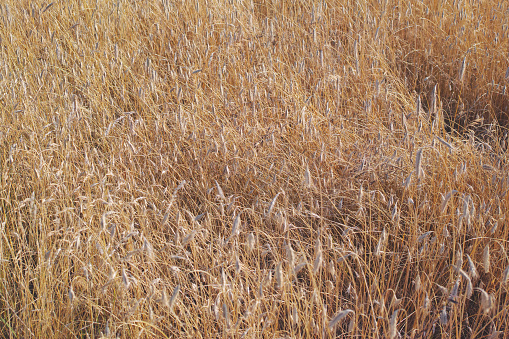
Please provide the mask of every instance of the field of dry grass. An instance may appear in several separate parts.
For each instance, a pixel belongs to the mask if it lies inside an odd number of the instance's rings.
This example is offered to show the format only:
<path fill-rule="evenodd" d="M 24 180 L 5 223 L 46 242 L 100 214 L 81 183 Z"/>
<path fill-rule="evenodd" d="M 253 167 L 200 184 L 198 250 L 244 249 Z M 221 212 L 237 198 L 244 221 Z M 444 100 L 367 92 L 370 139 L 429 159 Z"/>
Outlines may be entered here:
<path fill-rule="evenodd" d="M 509 118 L 509 5 L 508 1 L 440 0 L 422 1 L 184 0 L 70 0 L 48 1 L 6 0 L 0 6 L 0 338 L 334 338 L 509 338 L 509 226 L 507 130 Z"/>

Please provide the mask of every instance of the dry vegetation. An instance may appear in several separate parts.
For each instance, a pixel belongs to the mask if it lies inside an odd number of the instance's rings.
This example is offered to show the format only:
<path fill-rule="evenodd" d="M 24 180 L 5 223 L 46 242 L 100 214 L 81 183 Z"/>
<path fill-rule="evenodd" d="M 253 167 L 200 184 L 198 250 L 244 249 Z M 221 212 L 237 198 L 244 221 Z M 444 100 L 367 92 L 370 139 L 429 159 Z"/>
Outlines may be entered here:
<path fill-rule="evenodd" d="M 508 174 L 507 156 L 509 15 L 507 1 L 281 1 L 197 0 L 41 1 L 9 0 L 0 5 L 0 336 L 7 338 L 114 338 L 219 337 L 498 338 L 509 337 Z"/>

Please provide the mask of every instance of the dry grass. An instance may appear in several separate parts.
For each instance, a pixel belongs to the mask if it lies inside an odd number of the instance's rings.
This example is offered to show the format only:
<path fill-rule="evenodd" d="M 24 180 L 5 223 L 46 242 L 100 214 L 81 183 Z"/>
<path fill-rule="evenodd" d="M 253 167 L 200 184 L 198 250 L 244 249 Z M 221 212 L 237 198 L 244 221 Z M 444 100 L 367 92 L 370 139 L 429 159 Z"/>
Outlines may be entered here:
<path fill-rule="evenodd" d="M 509 3 L 488 1 L 240 1 L 236 0 L 182 1 L 7 1 L 0 6 L 0 223 L 0 334 L 6 338 L 101 338 L 230 337 L 499 338 L 509 336 L 508 181 L 507 155 Z"/>

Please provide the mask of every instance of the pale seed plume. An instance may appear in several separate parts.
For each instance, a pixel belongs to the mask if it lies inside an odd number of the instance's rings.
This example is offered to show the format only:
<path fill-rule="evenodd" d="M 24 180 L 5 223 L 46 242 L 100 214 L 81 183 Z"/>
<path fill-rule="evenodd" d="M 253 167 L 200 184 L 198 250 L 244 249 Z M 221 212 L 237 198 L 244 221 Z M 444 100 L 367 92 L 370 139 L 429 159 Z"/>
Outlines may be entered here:
<path fill-rule="evenodd" d="M 281 289 L 283 285 L 283 275 L 282 268 L 282 264 L 281 262 L 277 264 L 275 273 L 277 285 L 278 289 Z"/>
<path fill-rule="evenodd" d="M 171 297 L 168 303 L 168 308 L 169 306 L 170 310 L 173 310 L 175 304 L 179 293 L 180 291 L 180 285 L 177 285 L 174 289 Z"/>
<path fill-rule="evenodd" d="M 501 279 L 501 283 L 504 284 L 505 284 L 509 283 L 509 267 L 508 265 L 504 271 L 503 271 Z"/>
<path fill-rule="evenodd" d="M 344 318 L 350 313 L 355 313 L 354 310 L 350 309 L 346 309 L 337 313 L 330 321 L 328 325 L 329 330 L 331 330 Z"/>
<path fill-rule="evenodd" d="M 440 214 L 442 214 L 444 213 L 446 208 L 449 201 L 455 193 L 459 192 L 455 190 L 450 191 L 452 192 L 447 193 L 445 197 L 443 197 L 442 202 L 440 206 Z"/>
<path fill-rule="evenodd" d="M 415 172 L 417 176 L 418 179 L 422 177 L 423 176 L 422 163 L 422 153 L 423 149 L 422 148 L 417 151 L 415 165 Z"/>
<path fill-rule="evenodd" d="M 486 314 L 490 312 L 493 307 L 494 302 L 493 301 L 493 296 L 489 295 L 484 289 L 480 288 L 475 288 L 480 291 L 481 295 L 481 302 L 480 307 L 483 313 Z"/>
<path fill-rule="evenodd" d="M 240 230 L 241 219 L 240 218 L 240 213 L 238 213 L 234 220 L 232 228 L 232 232 L 231 236 L 232 238 L 237 236 L 239 234 Z"/>
<path fill-rule="evenodd" d="M 473 262 L 470 256 L 467 253 L 467 258 L 469 266 L 469 273 L 472 280 L 475 281 L 477 280 L 479 276 L 477 272 L 477 270 L 474 263 Z"/>
<path fill-rule="evenodd" d="M 483 268 L 486 273 L 489 273 L 490 269 L 490 250 L 489 245 L 490 244 L 486 245 L 483 251 L 482 261 L 483 265 Z"/>
<path fill-rule="evenodd" d="M 309 168 L 309 167 L 307 164 L 306 166 L 304 178 L 304 185 L 309 188 L 311 188 L 313 186 L 313 182 Z"/>
<path fill-rule="evenodd" d="M 247 240 L 247 244 L 246 242 L 248 252 L 252 252 L 254 250 L 255 244 L 255 237 L 253 233 L 251 231 L 248 235 Z"/>
<path fill-rule="evenodd" d="M 464 79 L 465 72 L 467 61 L 467 57 L 465 56 L 462 61 L 461 66 L 459 72 L 459 76 L 458 76 L 460 83 L 463 83 Z"/>
<path fill-rule="evenodd" d="M 388 337 L 391 339 L 397 338 L 396 337 L 398 333 L 397 330 L 397 315 L 399 310 L 395 310 L 397 311 L 394 311 L 390 319 L 389 324 L 389 328 Z"/>

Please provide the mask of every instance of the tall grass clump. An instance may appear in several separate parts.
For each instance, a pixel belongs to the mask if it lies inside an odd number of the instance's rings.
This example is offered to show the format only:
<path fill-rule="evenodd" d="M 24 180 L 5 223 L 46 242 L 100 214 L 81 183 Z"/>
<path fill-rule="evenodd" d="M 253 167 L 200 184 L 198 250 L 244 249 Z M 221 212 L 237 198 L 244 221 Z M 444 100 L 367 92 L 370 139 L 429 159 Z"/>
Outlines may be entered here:
<path fill-rule="evenodd" d="M 10 338 L 210 338 L 341 337 L 350 338 L 500 338 L 509 336 L 508 190 L 509 186 L 507 145 L 509 65 L 509 2 L 500 1 L 285 1 L 191 0 L 47 1 L 7 0 L 0 5 L 0 337 Z"/>

